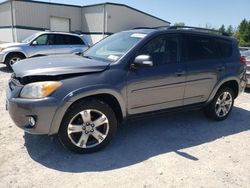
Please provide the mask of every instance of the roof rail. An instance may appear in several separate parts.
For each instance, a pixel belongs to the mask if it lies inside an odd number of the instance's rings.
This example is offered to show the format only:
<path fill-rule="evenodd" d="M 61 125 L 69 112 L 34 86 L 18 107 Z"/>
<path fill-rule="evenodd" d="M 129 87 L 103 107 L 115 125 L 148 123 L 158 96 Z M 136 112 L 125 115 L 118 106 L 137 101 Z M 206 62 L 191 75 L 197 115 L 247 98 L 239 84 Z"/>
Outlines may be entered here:
<path fill-rule="evenodd" d="M 137 27 L 132 29 L 166 29 L 170 27 L 171 26 L 160 26 L 154 27 L 150 27 L 144 26 L 146 27 L 143 26 L 141 27 Z"/>
<path fill-rule="evenodd" d="M 135 27 L 137 28 L 133 28 L 133 30 L 142 29 L 156 29 L 152 27 Z"/>
<path fill-rule="evenodd" d="M 188 29 L 200 31 L 215 33 L 220 34 L 224 36 L 229 36 L 229 34 L 224 32 L 218 31 L 220 30 L 210 29 L 197 27 L 187 26 L 171 26 L 166 29 Z"/>

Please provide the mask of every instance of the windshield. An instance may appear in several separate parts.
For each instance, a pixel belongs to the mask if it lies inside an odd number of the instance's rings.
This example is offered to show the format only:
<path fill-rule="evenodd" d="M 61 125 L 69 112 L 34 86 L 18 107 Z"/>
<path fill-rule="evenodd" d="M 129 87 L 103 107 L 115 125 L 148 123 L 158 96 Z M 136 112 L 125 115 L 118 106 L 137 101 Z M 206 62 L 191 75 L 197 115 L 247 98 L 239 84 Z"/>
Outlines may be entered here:
<path fill-rule="evenodd" d="M 122 32 L 115 34 L 108 37 L 98 43 L 84 53 L 84 56 L 89 58 L 94 59 L 102 60 L 110 62 L 114 62 L 118 60 L 147 35 L 147 34 L 142 33 L 128 32 Z"/>
<path fill-rule="evenodd" d="M 38 33 L 34 34 L 28 37 L 21 42 L 23 43 L 29 43 L 34 39 L 36 38 L 38 34 L 36 34 Z"/>

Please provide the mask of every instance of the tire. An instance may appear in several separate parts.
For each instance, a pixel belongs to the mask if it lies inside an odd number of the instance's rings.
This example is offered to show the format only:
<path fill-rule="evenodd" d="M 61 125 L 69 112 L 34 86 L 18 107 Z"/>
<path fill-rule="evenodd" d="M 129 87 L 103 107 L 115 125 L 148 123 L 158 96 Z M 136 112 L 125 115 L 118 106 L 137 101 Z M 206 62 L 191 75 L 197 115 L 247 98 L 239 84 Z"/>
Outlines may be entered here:
<path fill-rule="evenodd" d="M 100 150 L 106 146 L 112 139 L 115 135 L 117 130 L 117 120 L 115 114 L 111 108 L 105 103 L 101 101 L 97 100 L 92 100 L 88 101 L 82 101 L 78 103 L 72 105 L 66 112 L 61 124 L 58 135 L 61 142 L 66 148 L 76 153 L 81 153 L 79 154 L 96 152 Z M 99 122 L 96 121 L 98 118 Z"/>
<path fill-rule="evenodd" d="M 25 56 L 21 54 L 17 53 L 13 53 L 13 54 L 8 55 L 5 60 L 5 63 L 8 68 L 12 69 L 13 64 L 17 62 L 18 61 L 23 60 L 21 59 L 25 59 Z"/>
<path fill-rule="evenodd" d="M 231 89 L 227 87 L 222 87 L 217 93 L 212 101 L 209 105 L 205 107 L 204 111 L 206 116 L 216 121 L 222 121 L 226 119 L 229 115 L 232 109 L 234 104 L 235 94 L 232 89 Z M 225 101 L 222 100 L 224 100 L 223 95 L 224 97 L 224 94 L 228 96 L 227 97 Z M 231 99 L 231 103 L 230 101 Z"/>

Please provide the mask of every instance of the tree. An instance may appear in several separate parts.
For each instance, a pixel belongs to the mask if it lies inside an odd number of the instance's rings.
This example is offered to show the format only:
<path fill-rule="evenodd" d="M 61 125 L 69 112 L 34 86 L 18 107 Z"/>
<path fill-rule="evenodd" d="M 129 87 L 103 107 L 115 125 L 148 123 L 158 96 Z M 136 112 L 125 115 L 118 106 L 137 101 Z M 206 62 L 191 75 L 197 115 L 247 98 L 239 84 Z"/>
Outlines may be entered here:
<path fill-rule="evenodd" d="M 232 26 L 233 25 L 229 25 L 226 31 L 226 32 L 229 36 L 233 36 L 234 34 L 234 30 Z"/>
<path fill-rule="evenodd" d="M 224 24 L 219 28 L 219 30 L 221 33 L 225 33 L 226 31 Z"/>
<path fill-rule="evenodd" d="M 247 21 L 245 18 L 240 24 L 238 27 L 236 36 L 239 44 L 241 46 L 250 46 L 250 21 Z"/>
<path fill-rule="evenodd" d="M 210 23 L 206 23 L 205 28 L 208 29 L 215 30 L 215 29 Z"/>
<path fill-rule="evenodd" d="M 175 26 L 185 26 L 185 23 L 183 22 L 178 22 L 173 25 Z"/>

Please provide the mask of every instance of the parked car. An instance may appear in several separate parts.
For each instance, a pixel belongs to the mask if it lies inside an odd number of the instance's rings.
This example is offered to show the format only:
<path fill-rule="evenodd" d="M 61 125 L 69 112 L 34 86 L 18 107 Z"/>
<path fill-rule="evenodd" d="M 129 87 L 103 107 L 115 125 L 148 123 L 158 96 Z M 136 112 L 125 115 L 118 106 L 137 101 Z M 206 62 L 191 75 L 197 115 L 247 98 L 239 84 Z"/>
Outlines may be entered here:
<path fill-rule="evenodd" d="M 247 75 L 247 86 L 245 87 L 250 88 L 250 53 L 249 55 L 245 57 L 245 59 L 247 66 L 246 77 Z"/>
<path fill-rule="evenodd" d="M 250 56 L 250 50 L 245 51 L 241 52 L 241 56 L 245 57 Z"/>
<path fill-rule="evenodd" d="M 241 53 L 242 52 L 250 50 L 250 47 L 239 47 Z"/>
<path fill-rule="evenodd" d="M 207 116 L 218 121 L 226 119 L 231 112 L 235 99 L 244 89 L 246 84 L 245 65 L 241 60 L 236 40 L 230 37 L 194 29 L 189 30 L 176 27 L 170 27 L 166 29 L 141 29 L 122 32 L 109 36 L 86 51 L 83 57 L 71 55 L 55 56 L 34 58 L 21 61 L 13 66 L 14 72 L 10 80 L 7 95 L 7 108 L 12 119 L 17 126 L 32 134 L 58 135 L 63 145 L 74 152 L 85 153 L 97 151 L 107 145 L 115 135 L 118 125 L 126 119 L 153 114 L 164 111 L 202 108 Z"/>
<path fill-rule="evenodd" d="M 0 61 L 6 65 L 11 68 L 16 62 L 26 58 L 33 57 L 48 55 L 63 54 L 80 53 L 86 50 L 89 46 L 89 42 L 82 36 L 75 34 L 64 33 L 58 32 L 41 32 L 30 36 L 24 40 L 20 43 L 6 43 L 0 45 Z"/>

